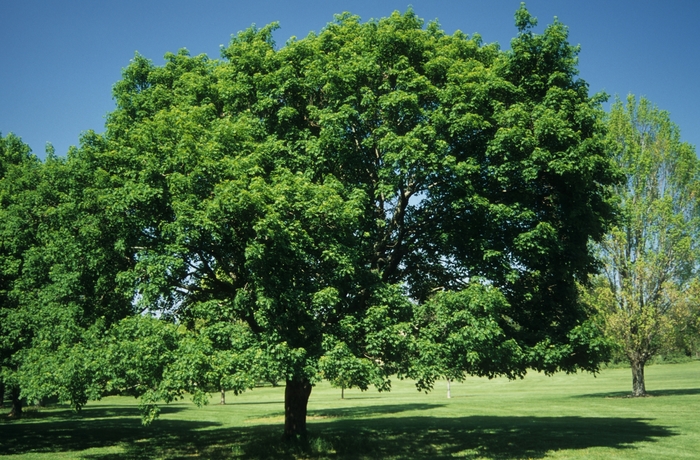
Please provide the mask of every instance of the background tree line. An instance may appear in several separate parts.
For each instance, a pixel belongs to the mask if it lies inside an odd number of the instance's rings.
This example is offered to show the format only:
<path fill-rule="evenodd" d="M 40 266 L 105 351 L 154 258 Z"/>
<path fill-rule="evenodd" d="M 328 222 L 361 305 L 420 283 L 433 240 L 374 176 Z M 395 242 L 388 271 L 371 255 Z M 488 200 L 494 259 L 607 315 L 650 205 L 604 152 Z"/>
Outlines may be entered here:
<path fill-rule="evenodd" d="M 320 32 L 276 48 L 271 35 L 275 25 L 241 31 L 222 52 L 222 60 L 171 52 L 161 68 L 137 54 L 113 89 L 117 108 L 108 116 L 105 134 L 85 133 L 79 145 L 60 158 L 49 149 L 43 163 L 12 133 L 0 141 L 0 353 L 2 383 L 12 392 L 14 414 L 21 412 L 21 400 L 57 396 L 77 408 L 109 392 L 139 396 L 146 423 L 158 415 L 158 404 L 189 395 L 202 404 L 211 390 L 245 391 L 261 379 L 285 381 L 285 437 L 305 434 L 306 406 L 314 382 L 324 378 L 344 387 L 389 389 L 393 376 L 415 378 L 419 389 L 429 390 L 438 378 L 460 379 L 467 375 L 520 377 L 529 369 L 547 372 L 597 371 L 617 342 L 637 369 L 664 344 L 694 347 L 697 211 L 695 194 L 698 161 L 665 115 L 644 101 L 615 104 L 609 116 L 602 112 L 603 95 L 589 96 L 587 84 L 576 76 L 577 47 L 568 44 L 566 27 L 556 21 L 540 35 L 531 31 L 536 21 L 523 6 L 515 14 L 517 33 L 508 52 L 458 32 L 447 36 L 436 23 L 425 24 L 412 11 L 365 23 L 350 14 L 340 15 Z M 657 333 L 646 348 L 633 347 L 642 328 Z M 634 258 L 619 265 L 619 253 L 629 253 L 635 236 Z M 640 290 L 650 290 L 643 304 L 634 306 Z M 666 266 L 673 271 L 640 285 Z"/>

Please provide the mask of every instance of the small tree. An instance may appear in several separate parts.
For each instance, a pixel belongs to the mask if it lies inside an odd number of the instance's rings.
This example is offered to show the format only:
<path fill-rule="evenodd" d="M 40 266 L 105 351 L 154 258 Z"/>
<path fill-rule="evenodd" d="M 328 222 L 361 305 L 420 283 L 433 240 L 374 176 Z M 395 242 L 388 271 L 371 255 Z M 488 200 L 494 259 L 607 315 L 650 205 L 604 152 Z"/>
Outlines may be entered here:
<path fill-rule="evenodd" d="M 78 407 L 100 394 L 88 388 L 92 369 L 84 353 L 78 352 L 96 331 L 104 329 L 114 322 L 134 313 L 133 290 L 120 284 L 119 275 L 135 263 L 123 249 L 131 245 L 122 230 L 126 228 L 115 218 L 104 213 L 95 190 L 100 188 L 99 174 L 85 154 L 76 162 L 72 150 L 66 159 L 56 157 L 48 146 L 46 160 L 42 163 L 18 137 L 10 135 L 0 139 L 0 362 L 1 378 L 12 391 L 14 413 L 21 413 L 21 400 L 40 400 L 45 397 L 59 395 L 62 400 L 70 400 Z M 86 148 L 90 143 L 89 135 L 82 139 Z"/>
<path fill-rule="evenodd" d="M 506 375 L 512 378 L 524 375 L 526 369 L 523 365 L 526 361 L 522 355 L 522 350 L 515 340 L 507 338 L 497 318 L 508 314 L 509 306 L 505 298 L 497 289 L 477 282 L 472 282 L 468 287 L 458 292 L 439 292 L 424 304 L 416 306 L 414 323 L 416 327 L 416 355 L 413 372 L 418 379 L 418 388 L 427 389 L 432 387 L 436 379 L 444 377 L 449 381 L 463 381 L 465 374 L 492 377 L 499 375 Z"/>
<path fill-rule="evenodd" d="M 20 308 L 20 303 L 14 286 L 21 275 L 24 251 L 35 244 L 35 228 L 25 220 L 31 220 L 34 209 L 34 197 L 26 193 L 37 182 L 39 162 L 30 149 L 19 137 L 10 134 L 6 136 L 0 135 L 0 380 L 2 384 L 2 396 L 3 402 L 6 387 L 12 398 L 11 415 L 19 417 L 22 412 L 22 401 L 19 396 L 20 390 L 16 375 L 16 371 L 19 365 L 18 353 L 29 345 L 32 337 L 30 323 Z"/>
<path fill-rule="evenodd" d="M 355 387 L 366 391 L 370 385 L 374 384 L 381 389 L 386 389 L 382 377 L 375 372 L 376 367 L 368 358 L 362 357 L 358 357 L 343 343 L 336 343 L 330 347 L 329 351 L 319 360 L 319 368 L 324 379 L 328 380 L 333 386 L 341 388 L 341 399 L 344 399 L 344 390 Z"/>
<path fill-rule="evenodd" d="M 700 194 L 700 164 L 692 145 L 681 142 L 679 129 L 671 121 L 667 112 L 661 111 L 643 97 L 638 101 L 631 94 L 624 105 L 619 99 L 613 104 L 608 119 L 608 138 L 611 154 L 625 175 L 625 181 L 614 188 L 621 208 L 619 222 L 598 246 L 603 269 L 602 275 L 594 281 L 594 295 L 606 318 L 607 333 L 617 341 L 631 365 L 633 380 L 633 396 L 646 395 L 644 368 L 648 360 L 673 344 L 696 301 L 693 286 L 697 281 L 700 250 Z"/>

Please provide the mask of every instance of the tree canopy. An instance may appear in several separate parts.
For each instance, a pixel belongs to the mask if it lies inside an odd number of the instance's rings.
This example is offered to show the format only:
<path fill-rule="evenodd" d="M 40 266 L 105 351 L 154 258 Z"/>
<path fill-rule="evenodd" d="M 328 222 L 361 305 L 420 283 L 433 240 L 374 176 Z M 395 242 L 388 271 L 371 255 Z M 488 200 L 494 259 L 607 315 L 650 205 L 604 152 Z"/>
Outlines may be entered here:
<path fill-rule="evenodd" d="M 589 96 L 587 84 L 576 76 L 577 48 L 568 44 L 566 27 L 556 21 L 540 35 L 531 31 L 536 22 L 522 6 L 515 15 L 518 32 L 509 52 L 458 32 L 447 36 L 435 22 L 426 24 L 411 11 L 363 24 L 356 15 L 340 14 L 321 31 L 276 47 L 271 37 L 276 24 L 240 32 L 222 52 L 222 60 L 169 52 L 160 68 L 137 54 L 113 89 L 117 108 L 108 116 L 105 134 L 86 133 L 79 149 L 72 151 L 68 163 L 90 179 L 75 195 L 83 217 L 107 226 L 91 239 L 97 253 L 122 261 L 109 267 L 110 291 L 122 293 L 113 319 L 146 310 L 155 316 L 128 318 L 94 343 L 133 345 L 135 354 L 163 346 L 164 361 L 129 372 L 126 358 L 107 359 L 102 374 L 112 389 L 128 388 L 153 400 L 204 385 L 233 385 L 241 392 L 267 371 L 286 380 L 286 436 L 305 433 L 306 405 L 313 383 L 323 376 L 349 386 L 389 388 L 391 375 L 414 377 L 425 390 L 441 375 L 458 379 L 466 374 L 522 376 L 530 368 L 547 372 L 596 369 L 606 352 L 578 297 L 576 281 L 585 281 L 595 265 L 587 242 L 601 239 L 613 215 L 608 186 L 618 179 L 605 150 L 600 96 Z M 225 374 L 236 375 L 235 382 L 220 380 Z M 154 343 L 158 333 L 173 338 Z"/>
<path fill-rule="evenodd" d="M 693 327 L 698 295 L 698 262 L 700 258 L 700 209 L 698 199 L 700 188 L 700 163 L 692 146 L 681 141 L 679 128 L 671 121 L 668 113 L 660 110 L 644 98 L 637 99 L 630 94 L 625 103 L 619 100 L 614 103 L 609 114 L 608 135 L 611 155 L 620 166 L 626 180 L 614 187 L 621 211 L 620 219 L 598 246 L 604 272 L 596 281 L 593 293 L 607 320 L 607 331 L 619 344 L 633 369 L 633 396 L 645 396 L 644 367 L 648 360 L 670 346 L 680 330 Z"/>
<path fill-rule="evenodd" d="M 2 380 L 11 389 L 22 390 L 23 397 L 35 400 L 55 393 L 79 406 L 100 394 L 87 389 L 88 368 L 72 350 L 92 328 L 103 328 L 134 313 L 131 290 L 120 285 L 119 274 L 134 265 L 119 243 L 119 221 L 107 220 L 96 198 L 95 189 L 100 186 L 90 164 L 75 160 L 72 153 L 65 159 L 55 157 L 49 146 L 47 158 L 42 164 L 18 138 L 10 133 L 0 144 L 0 283 L 0 321 Z M 13 410 L 20 411 L 20 400 L 17 396 Z"/>

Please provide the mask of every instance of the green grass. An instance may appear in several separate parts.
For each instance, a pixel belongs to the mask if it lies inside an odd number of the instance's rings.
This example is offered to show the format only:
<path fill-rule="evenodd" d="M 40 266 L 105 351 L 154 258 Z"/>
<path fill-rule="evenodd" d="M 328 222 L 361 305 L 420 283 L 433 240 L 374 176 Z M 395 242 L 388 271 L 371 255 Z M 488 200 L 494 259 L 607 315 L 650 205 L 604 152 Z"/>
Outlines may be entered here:
<path fill-rule="evenodd" d="M 452 383 L 452 399 L 446 399 L 444 381 L 431 394 L 418 393 L 410 382 L 395 381 L 392 393 L 345 391 L 346 399 L 340 400 L 340 390 L 323 384 L 314 388 L 309 405 L 309 440 L 290 445 L 281 441 L 284 388 L 259 388 L 236 397 L 229 395 L 226 407 L 216 404 L 218 395 L 212 396 L 212 404 L 199 409 L 187 401 L 164 406 L 161 418 L 149 427 L 141 427 L 135 399 L 113 396 L 87 406 L 79 415 L 62 406 L 30 412 L 20 421 L 0 419 L 0 458 L 34 459 L 75 458 L 106 459 L 141 458 L 276 458 L 284 459 L 315 458 L 400 458 L 423 459 L 446 458 L 626 458 L 633 459 L 697 458 L 700 451 L 700 362 L 657 365 L 647 367 L 647 387 L 653 397 L 637 399 L 626 398 L 632 383 L 629 369 L 607 369 L 595 378 L 589 374 L 545 376 L 535 373 L 517 381 L 470 378 L 463 383 Z"/>

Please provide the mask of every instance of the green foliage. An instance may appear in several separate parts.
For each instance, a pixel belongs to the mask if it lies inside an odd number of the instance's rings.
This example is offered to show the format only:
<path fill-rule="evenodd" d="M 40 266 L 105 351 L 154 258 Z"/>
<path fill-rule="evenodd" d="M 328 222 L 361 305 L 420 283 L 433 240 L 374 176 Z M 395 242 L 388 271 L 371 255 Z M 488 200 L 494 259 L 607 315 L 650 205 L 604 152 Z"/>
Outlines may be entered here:
<path fill-rule="evenodd" d="M 324 377 L 342 386 L 390 388 L 390 375 L 417 377 L 423 389 L 445 374 L 458 380 L 467 374 L 521 376 L 528 367 L 549 372 L 597 369 L 605 348 L 586 323 L 588 313 L 578 300 L 577 281 L 584 281 L 595 265 L 587 243 L 601 238 L 612 215 L 608 186 L 617 179 L 604 150 L 600 96 L 588 96 L 586 83 L 576 78 L 576 48 L 568 45 L 566 28 L 556 21 L 539 36 L 530 30 L 536 22 L 522 6 L 515 16 L 519 33 L 507 53 L 460 32 L 447 36 L 436 23 L 425 24 L 412 11 L 365 23 L 345 12 L 319 32 L 277 48 L 271 39 L 275 24 L 238 33 L 222 52 L 222 60 L 169 52 L 161 68 L 137 54 L 114 87 L 116 109 L 108 117 L 105 135 L 87 134 L 66 161 L 51 158 L 40 170 L 59 180 L 39 181 L 59 197 L 49 208 L 56 221 L 41 231 L 42 281 L 27 275 L 27 292 L 48 295 L 41 308 L 69 305 L 73 320 L 55 322 L 73 335 L 53 342 L 54 330 L 41 350 L 68 349 L 84 356 L 82 341 L 94 344 L 101 370 L 95 387 L 141 395 L 148 421 L 156 415 L 155 400 L 171 401 L 189 390 L 198 401 L 204 390 L 226 388 L 242 391 L 257 380 L 272 377 L 309 385 Z M 104 321 L 104 336 L 89 342 L 84 336 L 95 321 Z M 70 392 L 77 405 L 90 393 Z"/>
<path fill-rule="evenodd" d="M 431 389 L 436 379 L 446 377 L 451 380 L 462 381 L 466 374 L 493 377 L 497 375 L 505 375 L 511 378 L 525 375 L 523 351 L 515 340 L 507 338 L 497 319 L 506 314 L 509 307 L 502 293 L 492 287 L 478 283 L 471 283 L 466 289 L 456 292 L 439 292 L 427 302 L 416 307 L 414 320 L 418 333 L 416 343 L 418 358 L 414 366 L 415 375 L 420 377 L 417 384 L 420 389 Z"/>
<path fill-rule="evenodd" d="M 117 320 L 133 313 L 132 291 L 119 283 L 118 276 L 134 263 L 122 249 L 125 232 L 120 223 L 101 212 L 100 198 L 96 190 L 100 185 L 100 177 L 86 155 L 78 159 L 74 150 L 66 160 L 49 154 L 42 164 L 23 146 L 21 155 L 16 154 L 20 141 L 11 135 L 3 140 L 3 159 L 16 159 L 10 162 L 3 161 L 5 174 L 0 180 L 0 267 L 1 331 L 2 379 L 15 387 L 21 387 L 23 396 L 33 399 L 56 395 L 72 401 L 77 408 L 100 394 L 90 388 L 93 366 L 85 356 L 85 347 L 80 344 L 88 341 L 94 329 L 108 326 Z M 87 152 L 95 138 L 88 134 L 83 139 L 84 148 Z"/>
<path fill-rule="evenodd" d="M 697 334 L 696 310 L 698 287 L 697 273 L 700 245 L 698 230 L 700 223 L 698 195 L 700 191 L 700 163 L 692 147 L 680 141 L 680 132 L 667 113 L 658 109 L 647 100 L 629 96 L 625 105 L 617 99 L 608 118 L 608 142 L 612 157 L 625 175 L 625 181 L 614 188 L 620 207 L 619 222 L 597 246 L 602 264 L 602 274 L 593 281 L 593 303 L 600 307 L 606 320 L 606 332 L 614 339 L 632 366 L 641 367 L 654 356 Z M 635 379 L 635 394 L 644 392 L 643 379 L 640 383 Z"/>
<path fill-rule="evenodd" d="M 23 193 L 36 180 L 38 163 L 37 158 L 31 154 L 30 148 L 15 135 L 11 134 L 4 137 L 0 135 L 0 380 L 10 388 L 18 387 L 14 371 L 17 367 L 16 353 L 28 345 L 30 341 L 31 318 L 19 308 L 19 302 L 13 287 L 23 267 L 22 253 L 34 243 L 34 235 L 26 221 L 31 221 L 32 212 L 34 207 L 34 197 Z"/>

